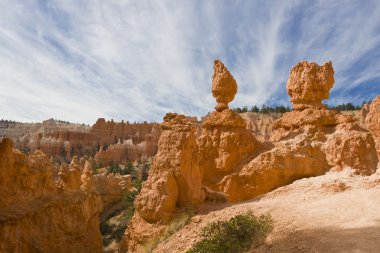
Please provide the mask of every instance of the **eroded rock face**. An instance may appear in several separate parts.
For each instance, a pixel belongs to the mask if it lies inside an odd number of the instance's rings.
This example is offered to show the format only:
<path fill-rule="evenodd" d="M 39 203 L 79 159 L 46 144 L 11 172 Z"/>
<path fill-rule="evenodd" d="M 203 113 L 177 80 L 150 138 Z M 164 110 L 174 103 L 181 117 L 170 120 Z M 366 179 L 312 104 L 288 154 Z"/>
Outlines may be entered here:
<path fill-rule="evenodd" d="M 237 202 L 250 199 L 268 192 L 276 188 L 290 183 L 301 178 L 320 175 L 326 172 L 330 168 L 321 149 L 321 144 L 316 141 L 311 140 L 318 135 L 316 132 L 306 131 L 306 133 L 300 135 L 291 141 L 285 141 L 276 145 L 276 147 L 260 155 L 247 164 L 243 166 L 242 170 L 236 173 L 226 176 L 219 185 L 220 191 L 227 193 L 229 202 Z"/>
<path fill-rule="evenodd" d="M 380 96 L 377 96 L 372 102 L 369 107 L 369 111 L 366 116 L 365 119 L 365 124 L 370 132 L 371 132 L 374 138 L 376 143 L 376 147 L 379 158 L 380 156 Z"/>
<path fill-rule="evenodd" d="M 203 173 L 203 184 L 215 189 L 215 184 L 224 176 L 233 172 L 238 166 L 241 161 L 250 157 L 254 152 L 258 148 L 259 144 L 251 132 L 246 128 L 246 124 L 243 118 L 239 116 L 236 112 L 230 109 L 220 111 L 216 111 L 210 114 L 203 123 L 201 135 L 198 139 L 199 157 L 200 157 L 199 164 Z"/>
<path fill-rule="evenodd" d="M 286 87 L 288 94 L 293 105 L 293 109 L 301 109 L 312 106 L 321 107 L 321 100 L 329 98 L 329 92 L 332 87 L 334 83 L 334 72 L 331 61 L 327 62 L 321 66 L 313 62 L 310 63 L 305 61 L 299 63 L 291 69 L 290 76 L 287 82 Z"/>
<path fill-rule="evenodd" d="M 162 132 L 159 142 L 159 147 L 158 152 L 154 159 L 152 167 L 149 173 L 148 180 L 144 183 L 141 191 L 135 202 L 136 211 L 122 244 L 123 251 L 127 250 L 131 252 L 140 252 L 142 245 L 155 239 L 151 237 L 153 231 L 145 230 L 151 228 L 147 223 L 158 222 L 163 225 L 169 221 L 176 207 L 200 204 L 204 200 L 204 195 L 201 189 L 202 175 L 198 163 L 197 150 L 195 134 L 195 126 L 191 120 L 183 115 L 169 113 L 164 117 L 164 121 L 161 126 Z"/>
<path fill-rule="evenodd" d="M 62 168 L 61 187 L 53 182 L 49 159 L 40 151 L 36 151 L 28 157 L 17 150 L 12 150 L 12 142 L 8 139 L 3 139 L 0 146 L 0 252 L 102 252 L 102 245 L 99 224 L 99 213 L 102 207 L 100 199 L 96 194 L 90 194 L 81 190 L 81 173 L 71 173 L 71 168 Z M 88 179 L 92 175 L 86 175 Z"/>
<path fill-rule="evenodd" d="M 131 190 L 132 184 L 132 179 L 130 175 L 98 174 L 93 176 L 93 184 L 97 192 L 101 198 L 103 205 L 103 212 L 105 212 L 121 201 L 125 192 Z"/>
<path fill-rule="evenodd" d="M 352 168 L 357 174 L 368 175 L 372 174 L 375 172 L 378 161 L 376 153 L 375 144 L 372 135 L 366 130 L 358 126 L 358 123 L 345 123 L 337 126 L 336 131 L 328 137 L 326 142 L 324 145 L 323 150 L 326 154 L 326 158 L 330 166 L 331 166 L 336 170 L 342 170 L 346 167 Z"/>
<path fill-rule="evenodd" d="M 234 98 L 237 92 L 237 85 L 235 80 L 228 70 L 220 60 L 214 60 L 214 70 L 212 84 L 212 93 L 216 100 L 218 104 L 215 108 L 218 111 L 222 111 L 229 108 L 228 105 Z"/>
<path fill-rule="evenodd" d="M 152 168 L 149 177 L 136 201 L 136 208 L 138 212 L 145 220 L 150 221 L 165 220 L 170 217 L 176 206 L 181 206 L 202 203 L 202 196 L 201 187 L 202 177 L 200 169 L 198 165 L 197 150 L 195 135 L 195 127 L 192 122 L 183 115 L 168 113 L 164 118 L 164 122 L 162 125 L 163 132 L 159 142 L 159 150 L 154 160 Z"/>

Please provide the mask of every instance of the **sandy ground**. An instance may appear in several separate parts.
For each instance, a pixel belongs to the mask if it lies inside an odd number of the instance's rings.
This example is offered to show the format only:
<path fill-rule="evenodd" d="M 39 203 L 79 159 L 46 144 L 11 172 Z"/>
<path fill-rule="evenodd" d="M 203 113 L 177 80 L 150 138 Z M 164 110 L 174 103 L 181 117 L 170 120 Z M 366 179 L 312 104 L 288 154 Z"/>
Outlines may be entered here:
<path fill-rule="evenodd" d="M 205 205 L 200 208 L 197 215 L 192 218 L 190 223 L 166 240 L 160 243 L 153 252 L 184 252 L 199 239 L 197 235 L 203 227 L 209 223 L 218 219 L 224 220 L 238 214 L 250 211 L 257 215 L 269 212 L 275 221 L 275 229 L 269 236 L 264 245 L 250 251 L 255 253 L 272 252 L 346 252 L 350 253 L 363 252 L 380 252 L 380 172 L 369 177 L 364 177 L 352 175 L 350 170 L 341 172 L 336 172 L 317 177 L 299 180 L 290 185 L 282 187 L 258 199 L 233 205 L 223 204 L 216 205 L 212 204 Z"/>

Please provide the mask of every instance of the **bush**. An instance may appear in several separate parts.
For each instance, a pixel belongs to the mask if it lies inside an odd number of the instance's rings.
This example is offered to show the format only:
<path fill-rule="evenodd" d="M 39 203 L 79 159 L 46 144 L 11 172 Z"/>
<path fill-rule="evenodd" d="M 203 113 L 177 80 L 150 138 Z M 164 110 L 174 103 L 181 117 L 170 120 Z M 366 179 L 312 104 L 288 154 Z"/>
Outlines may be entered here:
<path fill-rule="evenodd" d="M 123 197 L 122 201 L 123 207 L 126 209 L 125 220 L 127 226 L 129 222 L 133 215 L 135 210 L 134 205 L 134 201 L 140 192 L 142 187 L 142 180 L 141 180 L 137 178 L 133 181 L 133 185 L 135 189 L 132 191 L 127 191 Z"/>
<path fill-rule="evenodd" d="M 273 221 L 270 215 L 262 215 L 258 218 L 251 213 L 245 213 L 247 214 L 238 215 L 232 218 L 228 221 L 216 221 L 206 226 L 201 233 L 202 240 L 195 244 L 193 248 L 186 252 L 188 253 L 239 253 L 248 250 L 253 246 L 256 246 L 261 243 L 273 228 Z"/>

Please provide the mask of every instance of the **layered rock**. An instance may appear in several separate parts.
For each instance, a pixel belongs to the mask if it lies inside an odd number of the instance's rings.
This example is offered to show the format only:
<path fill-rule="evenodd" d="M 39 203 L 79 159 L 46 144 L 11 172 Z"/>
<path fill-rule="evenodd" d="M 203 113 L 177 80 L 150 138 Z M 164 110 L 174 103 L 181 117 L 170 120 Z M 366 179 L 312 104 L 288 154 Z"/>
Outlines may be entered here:
<path fill-rule="evenodd" d="M 69 167 L 63 167 L 60 174 L 59 183 L 55 184 L 52 178 L 52 170 L 49 160 L 43 152 L 37 151 L 29 156 L 24 155 L 20 151 L 12 149 L 12 142 L 5 137 L 0 144 L 0 252 L 102 252 L 101 236 L 99 228 L 99 214 L 101 210 L 101 202 L 99 197 L 95 194 L 87 191 L 89 185 L 81 174 L 74 165 Z M 92 175 L 86 172 L 86 178 L 91 179 Z M 81 190 L 82 185 L 84 190 Z"/>
<path fill-rule="evenodd" d="M 144 246 L 159 236 L 164 230 L 163 224 L 168 223 L 177 207 L 200 204 L 204 198 L 201 188 L 202 176 L 198 163 L 197 150 L 195 132 L 195 127 L 191 120 L 183 115 L 169 113 L 164 117 L 164 121 L 161 126 L 162 132 L 159 142 L 159 147 L 158 152 L 154 159 L 148 178 L 135 202 L 136 212 L 129 226 L 122 244 L 122 251 L 127 250 L 131 252 L 144 252 Z"/>
<path fill-rule="evenodd" d="M 380 156 L 380 96 L 377 96 L 372 102 L 369 107 L 369 109 L 365 117 L 365 124 L 368 129 L 372 134 L 374 138 L 376 143 L 376 147 L 379 158 Z"/>
<path fill-rule="evenodd" d="M 285 114 L 274 123 L 271 139 L 275 148 L 260 155 L 242 168 L 239 172 L 226 176 L 218 186 L 219 190 L 228 194 L 228 200 L 232 202 L 243 201 L 268 192 L 276 188 L 290 183 L 297 179 L 320 175 L 332 168 L 339 170 L 349 166 L 356 174 L 369 175 L 375 171 L 378 160 L 374 151 L 374 143 L 371 133 L 355 124 L 352 116 L 343 115 L 335 111 L 328 110 L 321 103 L 322 99 L 327 98 L 334 81 L 333 72 L 331 62 L 325 63 L 322 67 L 314 63 L 301 62 L 292 69 L 287 84 L 287 90 L 293 104 L 294 110 Z"/>
<path fill-rule="evenodd" d="M 36 150 L 41 150 L 50 158 L 58 159 L 61 162 L 69 162 L 74 155 L 82 156 L 87 155 L 94 156 L 101 146 L 105 146 L 116 145 L 120 139 L 121 143 L 127 141 L 131 143 L 122 147 L 123 151 L 123 160 L 134 161 L 140 159 L 146 159 L 155 155 L 157 151 L 157 145 L 160 134 L 160 129 L 156 123 L 137 123 L 106 121 L 101 117 L 92 127 L 78 124 L 73 124 L 52 120 L 47 120 L 42 123 L 30 124 L 15 123 L 11 124 L 4 124 L 0 131 L 0 137 L 8 137 L 14 140 L 16 148 L 25 151 L 32 152 Z M 101 154 L 99 160 L 104 163 L 112 160 L 120 160 L 120 152 L 108 152 L 104 161 L 100 158 L 104 157 Z"/>

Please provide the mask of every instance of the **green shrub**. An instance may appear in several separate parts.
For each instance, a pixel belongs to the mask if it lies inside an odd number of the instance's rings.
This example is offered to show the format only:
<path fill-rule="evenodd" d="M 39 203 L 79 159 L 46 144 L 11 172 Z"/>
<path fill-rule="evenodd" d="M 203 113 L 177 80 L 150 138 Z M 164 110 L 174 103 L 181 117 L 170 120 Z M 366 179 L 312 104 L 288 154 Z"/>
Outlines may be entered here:
<path fill-rule="evenodd" d="M 124 208 L 126 209 L 125 218 L 126 225 L 128 225 L 129 222 L 133 215 L 135 210 L 134 205 L 134 201 L 140 192 L 142 187 L 142 180 L 137 178 L 133 181 L 133 185 L 135 189 L 134 191 L 127 191 L 123 197 L 122 202 Z"/>
<path fill-rule="evenodd" d="M 217 221 L 208 225 L 202 230 L 201 235 L 202 239 L 191 249 L 186 253 L 239 253 L 248 250 L 252 247 L 259 245 L 272 230 L 273 228 L 273 221 L 270 215 L 262 215 L 258 218 L 251 213 L 244 214 L 235 216 L 228 221 Z"/>

